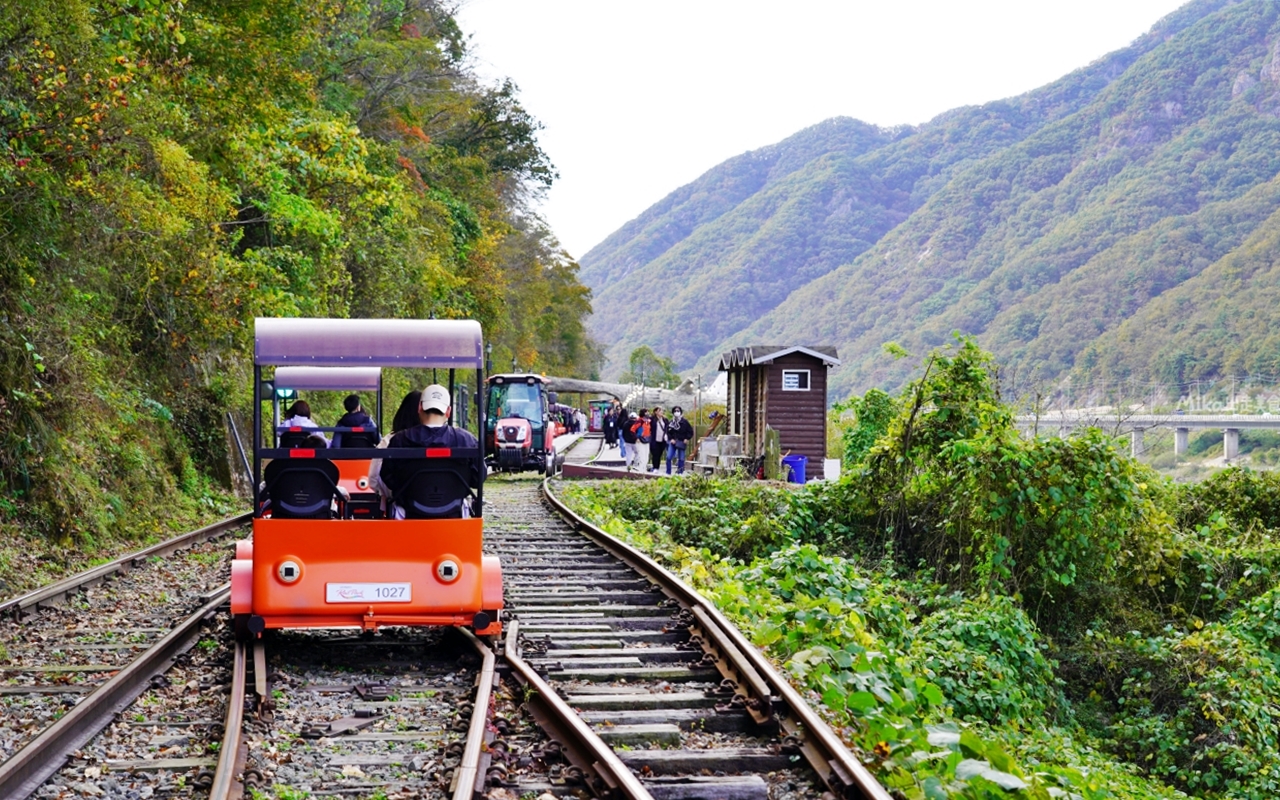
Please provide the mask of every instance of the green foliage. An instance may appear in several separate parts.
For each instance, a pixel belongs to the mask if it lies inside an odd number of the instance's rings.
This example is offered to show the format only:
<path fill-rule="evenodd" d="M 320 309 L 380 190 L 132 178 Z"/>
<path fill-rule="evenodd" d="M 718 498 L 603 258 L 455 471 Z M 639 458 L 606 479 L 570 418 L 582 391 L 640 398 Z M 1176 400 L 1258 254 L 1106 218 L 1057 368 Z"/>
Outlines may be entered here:
<path fill-rule="evenodd" d="M 680 377 L 674 370 L 674 362 L 670 359 L 659 355 L 646 345 L 642 345 L 632 350 L 628 358 L 628 369 L 619 377 L 621 381 L 652 386 L 665 386 L 673 388 L 680 384 Z"/>
<path fill-rule="evenodd" d="M 1280 777 L 1273 773 L 1280 753 L 1274 732 L 1280 725 L 1275 699 L 1280 691 L 1280 671 L 1271 652 L 1241 633 L 1241 629 L 1258 628 L 1244 615 L 1228 624 L 1210 624 L 1197 631 L 1151 636 L 1096 637 L 1095 646 L 1105 667 L 1100 683 L 1115 704 L 1109 732 L 1115 752 L 1195 796 L 1261 798 L 1274 797 L 1280 788 Z"/>
<path fill-rule="evenodd" d="M 18 3 L 0 24 L 0 282 L 0 480 L 24 525 L 64 541 L 98 541 L 148 530 L 175 490 L 191 503 L 203 499 L 199 473 L 227 482 L 223 416 L 228 407 L 247 412 L 249 327 L 254 316 L 472 317 L 481 321 L 489 338 L 533 369 L 587 373 L 597 358 L 583 325 L 591 304 L 574 265 L 526 203 L 555 173 L 536 141 L 538 125 L 521 106 L 511 82 L 486 88 L 469 70 L 463 36 L 446 5 L 432 0 L 335 2 L 142 2 Z"/>
<path fill-rule="evenodd" d="M 854 397 L 834 407 L 837 412 L 851 411 L 855 416 L 854 425 L 845 428 L 843 436 L 843 463 L 846 468 L 851 468 L 864 460 L 875 444 L 888 430 L 889 423 L 897 410 L 891 396 L 879 389 L 870 389 L 862 398 Z"/>
<path fill-rule="evenodd" d="M 961 719 L 973 718 L 1003 725 L 1022 719 L 1047 717 L 1060 704 L 1058 684 L 1051 663 L 1042 651 L 1046 646 L 1027 614 L 1006 596 L 981 596 L 973 599 L 950 598 L 920 623 L 909 657 L 929 679 L 939 686 Z"/>
<path fill-rule="evenodd" d="M 707 478 L 692 475 L 681 481 L 662 481 L 654 485 L 644 482 L 617 485 L 618 498 L 608 505 L 624 519 L 634 522 L 651 520 L 663 526 L 673 543 L 696 549 L 705 548 L 737 558 L 748 559 L 770 552 L 785 542 L 791 535 L 784 524 L 792 498 L 791 493 L 774 485 L 742 482 L 734 478 Z M 578 497 L 579 486 L 569 487 L 570 497 Z"/>
<path fill-rule="evenodd" d="M 1122 456 L 1099 431 L 1086 431 L 1070 439 L 1027 440 L 1018 435 L 1010 409 L 1001 403 L 992 358 L 969 339 L 961 339 L 952 351 L 937 351 L 928 359 L 923 376 L 904 389 L 901 409 L 867 459 L 865 490 L 892 534 L 895 551 L 909 559 L 923 559 L 941 580 L 957 586 L 1025 596 L 1038 612 L 1047 613 L 1055 601 L 1067 601 L 1083 580 L 1104 584 L 1114 576 L 1123 543 L 1134 533 L 1160 521 L 1143 494 L 1145 473 L 1139 465 Z"/>
<path fill-rule="evenodd" d="M 1212 513 L 1223 513 L 1235 526 L 1246 529 L 1253 527 L 1269 529 L 1280 528 L 1280 474 L 1235 467 L 1216 472 L 1204 481 L 1184 487 L 1179 504 L 1179 522 L 1184 527 L 1198 527 L 1209 523 Z"/>
<path fill-rule="evenodd" d="M 1052 727 L 1042 714 L 1060 702 L 1057 683 L 1035 627 L 1006 597 L 966 600 L 949 596 L 933 583 L 898 577 L 890 564 L 868 571 L 850 560 L 821 554 L 813 545 L 787 545 L 745 566 L 674 542 L 666 525 L 638 517 L 637 507 L 650 493 L 629 491 L 628 482 L 607 485 L 563 484 L 555 489 L 579 511 L 610 532 L 654 553 L 730 616 L 749 637 L 779 660 L 794 682 L 820 697 L 842 732 L 885 786 L 910 798 L 999 798 L 1018 788 L 1028 797 L 1134 798 L 1171 797 L 1173 793 L 1075 741 L 1067 730 Z M 955 714 L 976 715 L 995 707 L 1008 721 L 994 728 L 984 721 L 959 722 Z M 752 486 L 723 481 L 715 486 L 726 502 Z M 955 689 L 966 705 L 954 713 L 945 685 Z M 663 481 L 645 486 L 667 489 L 688 481 Z M 631 521 L 617 515 L 619 508 L 638 518 Z"/>

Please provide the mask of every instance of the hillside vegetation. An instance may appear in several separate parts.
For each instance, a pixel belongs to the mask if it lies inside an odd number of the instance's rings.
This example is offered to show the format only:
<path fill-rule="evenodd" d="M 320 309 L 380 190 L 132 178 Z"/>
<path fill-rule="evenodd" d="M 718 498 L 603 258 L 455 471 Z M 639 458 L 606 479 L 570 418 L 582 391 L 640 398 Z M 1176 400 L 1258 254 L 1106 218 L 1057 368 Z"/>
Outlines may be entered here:
<path fill-rule="evenodd" d="M 1197 484 L 1176 484 L 1130 458 L 1098 429 L 1067 437 L 1027 439 L 1016 430 L 1013 408 L 1001 402 L 993 357 L 965 339 L 930 356 L 896 397 L 870 391 L 857 405 L 858 422 L 846 435 L 848 471 L 840 480 L 797 487 L 731 478 L 567 483 L 557 487 L 581 514 L 652 552 L 696 585 L 778 661 L 796 684 L 818 696 L 841 732 L 886 787 L 914 800 L 952 798 L 1198 798 L 1268 800 L 1280 796 L 1280 546 L 1280 476 L 1235 468 Z"/>
<path fill-rule="evenodd" d="M 558 372 L 582 369 L 592 360 L 582 321 L 591 308 L 576 268 L 526 204 L 555 174 L 536 141 L 538 124 L 521 108 L 513 85 L 484 86 L 470 73 L 464 39 L 446 5 L 434 0 L 187 0 L 62 0 L 8 4 L 0 21 L 0 483 L 1 573 L 32 575 L 5 559 L 28 554 L 16 533 L 85 546 L 117 536 L 140 537 L 214 511 L 209 477 L 226 476 L 223 413 L 250 409 L 248 356 L 254 316 L 472 317 L 498 342 L 493 357 Z"/>
<path fill-rule="evenodd" d="M 1276 214 L 1280 205 L 1280 6 L 1267 0 L 1198 0 L 1170 15 L 1134 44 L 1052 84 L 1016 98 L 950 112 L 919 128 L 877 132 L 851 120 L 832 120 L 774 146 L 727 162 L 660 203 L 583 257 L 583 277 L 599 297 L 592 325 L 613 358 L 640 342 L 673 356 L 680 368 L 712 369 L 714 356 L 732 345 L 770 341 L 837 345 L 844 363 L 833 375 L 834 398 L 875 385 L 900 386 L 907 369 L 880 352 L 887 340 L 924 353 L 958 331 L 976 335 L 1019 380 L 1043 383 L 1070 375 L 1082 381 L 1138 376 L 1173 382 L 1251 371 L 1276 372 L 1275 313 Z M 619 307 L 642 283 L 666 287 L 664 302 L 623 313 Z M 746 195 L 748 168 L 769 160 L 794 165 Z"/>

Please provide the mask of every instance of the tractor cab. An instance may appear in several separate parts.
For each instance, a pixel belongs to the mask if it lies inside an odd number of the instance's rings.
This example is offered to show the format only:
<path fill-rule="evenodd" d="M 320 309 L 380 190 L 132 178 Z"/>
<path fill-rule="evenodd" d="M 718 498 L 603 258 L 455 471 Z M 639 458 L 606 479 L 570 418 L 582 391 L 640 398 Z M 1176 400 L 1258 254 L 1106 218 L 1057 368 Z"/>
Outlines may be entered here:
<path fill-rule="evenodd" d="M 537 470 L 552 476 L 556 466 L 554 440 L 555 433 L 550 418 L 550 402 L 542 376 L 519 373 L 492 375 L 488 381 L 485 409 L 485 434 L 488 465 L 496 471 L 518 472 L 528 470 Z"/>

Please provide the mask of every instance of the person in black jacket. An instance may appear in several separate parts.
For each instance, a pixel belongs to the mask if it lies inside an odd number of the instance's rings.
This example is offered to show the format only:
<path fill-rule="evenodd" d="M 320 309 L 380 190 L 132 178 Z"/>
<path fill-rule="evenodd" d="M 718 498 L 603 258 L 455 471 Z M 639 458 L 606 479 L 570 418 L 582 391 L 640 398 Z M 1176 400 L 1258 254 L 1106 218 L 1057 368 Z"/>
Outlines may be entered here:
<path fill-rule="evenodd" d="M 430 385 L 422 391 L 419 414 L 420 424 L 394 434 L 389 443 L 389 448 L 478 448 L 478 443 L 474 435 L 465 429 L 447 424 L 450 405 L 449 393 L 442 385 Z M 378 473 L 380 482 L 394 497 L 412 478 L 419 466 L 411 460 L 386 458 L 382 461 Z M 398 510 L 393 503 L 392 516 L 398 519 L 403 518 L 403 512 Z"/>
<path fill-rule="evenodd" d="M 602 428 L 605 441 L 607 447 L 612 448 L 616 446 L 618 435 L 618 420 L 616 411 L 611 405 L 604 413 L 602 421 Z"/>
<path fill-rule="evenodd" d="M 637 428 L 640 421 L 637 412 L 630 412 L 630 414 L 620 417 L 620 435 L 622 454 L 628 472 L 636 455 L 637 435 Z"/>
<path fill-rule="evenodd" d="M 683 416 L 683 412 L 681 406 L 672 406 L 672 418 L 668 424 L 666 430 L 668 442 L 666 462 L 666 473 L 670 476 L 673 457 L 677 462 L 677 474 L 683 474 L 685 463 L 685 455 L 688 442 L 695 435 L 692 426 Z"/>
<path fill-rule="evenodd" d="M 376 431 L 376 425 L 372 419 L 363 409 L 358 395 L 352 394 L 344 398 L 344 408 L 346 413 L 335 423 L 335 427 L 363 427 L 371 431 Z M 334 434 L 333 447 L 342 447 L 342 433 L 338 432 Z"/>
<path fill-rule="evenodd" d="M 653 410 L 651 418 L 650 464 L 646 465 L 646 471 L 655 473 L 659 471 L 663 457 L 666 452 L 668 443 L 667 430 L 670 421 L 665 417 L 662 407 L 656 406 Z"/>

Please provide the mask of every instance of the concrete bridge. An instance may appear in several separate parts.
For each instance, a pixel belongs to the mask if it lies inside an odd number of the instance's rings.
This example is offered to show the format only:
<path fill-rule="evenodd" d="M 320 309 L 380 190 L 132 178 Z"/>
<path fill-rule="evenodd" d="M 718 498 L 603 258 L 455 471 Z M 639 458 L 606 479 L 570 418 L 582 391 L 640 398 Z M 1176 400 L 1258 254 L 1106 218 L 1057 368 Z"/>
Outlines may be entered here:
<path fill-rule="evenodd" d="M 1175 455 L 1183 455 L 1187 452 L 1190 430 L 1195 429 L 1219 429 L 1223 431 L 1224 453 L 1226 460 L 1233 460 L 1239 456 L 1239 435 L 1241 429 L 1263 429 L 1280 430 L 1280 416 L 1263 415 L 1192 415 L 1174 414 L 1166 415 L 1102 413 L 1063 411 L 1036 415 L 1021 415 L 1016 418 L 1017 426 L 1024 431 L 1056 430 L 1060 434 L 1065 434 L 1077 428 L 1090 427 L 1121 433 L 1128 432 L 1131 439 L 1131 453 L 1136 459 L 1145 453 L 1144 433 L 1151 428 L 1172 428 L 1175 434 L 1174 447 Z"/>
<path fill-rule="evenodd" d="M 571 394 L 602 394 L 617 398 L 628 408 L 633 409 L 658 405 L 668 408 L 678 405 L 691 409 L 699 399 L 703 402 L 724 403 L 724 392 L 715 393 L 707 387 L 702 387 L 701 391 L 688 379 L 674 389 L 655 387 L 643 387 L 639 385 L 547 376 L 544 380 L 549 391 Z"/>

